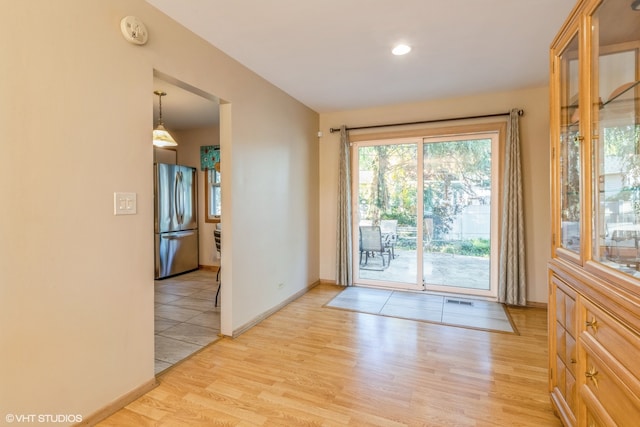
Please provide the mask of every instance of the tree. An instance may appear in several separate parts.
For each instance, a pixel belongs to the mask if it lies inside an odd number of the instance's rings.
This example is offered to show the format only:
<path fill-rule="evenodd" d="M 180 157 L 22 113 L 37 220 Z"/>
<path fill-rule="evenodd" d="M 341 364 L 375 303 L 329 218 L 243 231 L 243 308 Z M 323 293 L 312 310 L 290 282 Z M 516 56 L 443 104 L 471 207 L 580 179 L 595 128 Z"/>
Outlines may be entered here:
<path fill-rule="evenodd" d="M 474 140 L 426 143 L 424 147 L 424 216 L 433 219 L 433 232 L 437 238 L 442 239 L 451 229 L 455 216 L 475 198 L 490 194 L 491 176 L 491 139 L 476 139 Z M 416 226 L 417 216 L 417 145 L 412 143 L 360 147 L 358 151 L 360 172 L 359 200 L 362 219 L 369 219 L 376 223 L 381 219 L 397 219 L 400 226 Z"/>
<path fill-rule="evenodd" d="M 490 191 L 491 179 L 491 139 L 475 140 L 426 143 L 424 150 L 425 161 L 424 186 L 424 201 L 425 217 L 433 219 L 433 238 L 442 239 L 451 229 L 454 219 L 473 199 L 482 197 L 482 193 Z"/>
<path fill-rule="evenodd" d="M 359 148 L 360 181 L 359 200 L 362 209 L 361 214 L 364 219 L 371 219 L 376 223 L 381 219 L 398 219 L 400 225 L 415 225 L 415 212 L 416 152 L 416 144 L 400 144 L 396 145 L 383 145 L 364 147 Z"/>

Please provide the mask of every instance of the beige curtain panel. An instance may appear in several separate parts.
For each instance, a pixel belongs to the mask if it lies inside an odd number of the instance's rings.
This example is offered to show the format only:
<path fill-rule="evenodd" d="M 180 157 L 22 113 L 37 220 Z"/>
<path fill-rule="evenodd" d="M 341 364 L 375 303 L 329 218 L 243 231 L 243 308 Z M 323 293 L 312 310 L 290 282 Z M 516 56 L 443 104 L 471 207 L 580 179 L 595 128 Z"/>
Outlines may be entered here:
<path fill-rule="evenodd" d="M 348 132 L 344 124 L 341 128 L 338 193 L 337 233 L 336 238 L 337 252 L 336 284 L 344 286 L 352 286 L 353 282 L 352 251 L 351 201 L 351 164 L 350 145 Z"/>
<path fill-rule="evenodd" d="M 517 108 L 510 111 L 505 152 L 503 202 L 498 291 L 498 301 L 506 304 L 526 306 L 525 246 L 524 241 L 524 226 L 521 167 L 520 141 L 519 134 L 519 116 Z"/>

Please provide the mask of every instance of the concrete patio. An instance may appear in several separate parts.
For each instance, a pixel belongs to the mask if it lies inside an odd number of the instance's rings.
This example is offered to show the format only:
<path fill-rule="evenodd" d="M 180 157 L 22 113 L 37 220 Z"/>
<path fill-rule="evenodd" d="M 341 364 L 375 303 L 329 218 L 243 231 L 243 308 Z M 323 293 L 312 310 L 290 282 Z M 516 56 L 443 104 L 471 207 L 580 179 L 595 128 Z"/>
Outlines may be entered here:
<path fill-rule="evenodd" d="M 490 258 L 452 254 L 425 252 L 423 266 L 424 281 L 428 284 L 473 289 L 481 289 L 488 290 L 490 286 Z M 383 268 L 380 256 L 370 257 L 365 265 L 360 266 L 359 273 L 356 277 L 356 283 L 359 278 L 364 279 L 415 284 L 417 271 L 417 259 L 416 250 L 409 250 L 396 247 L 395 256 L 386 268 Z"/>

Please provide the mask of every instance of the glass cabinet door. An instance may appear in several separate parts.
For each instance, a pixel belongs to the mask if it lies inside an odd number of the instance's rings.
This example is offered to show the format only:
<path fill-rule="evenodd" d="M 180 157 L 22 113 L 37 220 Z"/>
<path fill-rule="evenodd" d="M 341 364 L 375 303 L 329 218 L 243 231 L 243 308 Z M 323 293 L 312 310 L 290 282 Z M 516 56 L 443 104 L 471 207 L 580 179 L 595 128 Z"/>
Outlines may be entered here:
<path fill-rule="evenodd" d="M 591 131 L 593 167 L 592 180 L 593 198 L 593 259 L 630 275 L 639 276 L 640 264 L 640 124 L 639 115 L 640 69 L 639 65 L 640 33 L 640 11 L 633 11 L 627 2 L 616 0 L 604 0 L 594 12 L 591 22 L 591 72 L 592 80 L 591 95 Z"/>
<path fill-rule="evenodd" d="M 560 214 L 561 219 L 560 228 L 560 246 L 579 254 L 580 250 L 581 217 L 580 177 L 581 165 L 581 145 L 582 139 L 579 132 L 580 118 L 580 113 L 578 101 L 579 90 L 578 69 L 578 36 L 574 35 L 560 56 L 560 83 L 560 111 L 559 178 Z"/>

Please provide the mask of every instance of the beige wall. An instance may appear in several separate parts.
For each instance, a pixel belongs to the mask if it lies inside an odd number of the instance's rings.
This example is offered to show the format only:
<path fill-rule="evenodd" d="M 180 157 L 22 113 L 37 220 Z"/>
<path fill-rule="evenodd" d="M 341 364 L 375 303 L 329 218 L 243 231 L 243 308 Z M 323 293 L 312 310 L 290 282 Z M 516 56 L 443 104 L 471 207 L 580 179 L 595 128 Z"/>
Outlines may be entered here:
<path fill-rule="evenodd" d="M 31 0 L 5 2 L 0 20 L 3 59 L 0 63 L 0 118 L 2 125 L 0 183 L 0 338 L 0 414 L 81 414 L 85 417 L 153 378 L 153 224 L 152 183 L 153 69 L 227 100 L 222 113 L 224 236 L 222 316 L 223 332 L 229 333 L 276 306 L 318 279 L 318 115 L 181 27 L 141 0 Z M 120 20 L 127 15 L 136 15 L 146 23 L 151 40 L 144 46 L 129 45 L 120 34 Z M 113 216 L 113 191 L 137 192 L 139 213 L 128 216 Z"/>
<path fill-rule="evenodd" d="M 335 280 L 335 259 L 336 207 L 339 132 L 331 134 L 328 129 L 346 125 L 350 127 L 389 123 L 396 123 L 507 112 L 512 108 L 523 108 L 526 114 L 521 118 L 522 161 L 524 193 L 528 301 L 547 303 L 546 263 L 550 246 L 549 187 L 549 128 L 548 87 L 533 89 L 433 101 L 325 114 L 320 115 L 320 129 L 324 135 L 320 141 L 320 277 L 329 281 Z M 357 131 L 359 135 L 368 131 Z M 379 128 L 372 132 L 380 132 Z"/>

